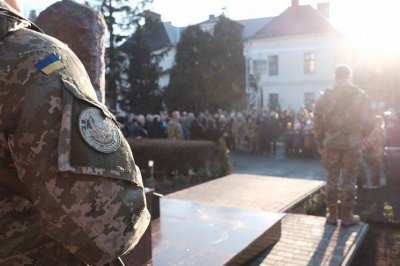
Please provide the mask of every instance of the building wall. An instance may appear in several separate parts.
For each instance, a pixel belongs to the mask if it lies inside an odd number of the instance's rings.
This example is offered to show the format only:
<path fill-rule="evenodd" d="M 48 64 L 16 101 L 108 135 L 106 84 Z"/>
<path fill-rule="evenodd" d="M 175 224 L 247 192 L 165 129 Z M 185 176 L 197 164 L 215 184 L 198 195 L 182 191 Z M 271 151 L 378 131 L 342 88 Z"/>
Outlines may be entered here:
<path fill-rule="evenodd" d="M 268 66 L 265 73 L 259 76 L 258 86 L 262 88 L 263 106 L 268 109 L 269 94 L 278 94 L 280 107 L 284 109 L 289 106 L 296 110 L 306 104 L 305 99 L 305 93 L 314 93 L 315 100 L 320 96 L 319 92 L 331 87 L 333 83 L 333 71 L 337 64 L 346 63 L 352 66 L 353 61 L 351 48 L 344 39 L 335 34 L 320 34 L 318 35 L 303 35 L 272 38 L 250 39 L 244 43 L 244 55 L 247 61 L 247 74 L 255 74 L 252 65 L 255 60 L 264 60 L 268 63 L 268 56 L 277 55 L 279 64 L 278 75 L 274 76 L 268 75 Z M 315 53 L 315 72 L 312 74 L 304 74 L 304 53 Z M 163 59 L 160 64 L 163 70 L 170 70 L 175 62 L 176 47 L 171 47 L 168 53 Z M 170 75 L 168 73 L 160 78 L 159 83 L 161 88 L 166 87 L 169 83 Z M 259 93 L 256 97 L 261 97 Z"/>
<path fill-rule="evenodd" d="M 176 49 L 176 47 L 170 47 L 167 54 L 164 57 L 161 61 L 160 64 L 160 66 L 164 72 L 166 70 L 171 70 L 172 67 L 175 61 Z M 164 88 L 169 85 L 170 75 L 171 74 L 167 73 L 160 77 L 159 82 L 160 88 Z M 164 51 L 165 50 L 160 50 L 156 52 L 159 53 L 160 53 Z"/>
<path fill-rule="evenodd" d="M 268 108 L 268 102 L 269 94 L 279 94 L 279 105 L 283 109 L 289 106 L 297 110 L 306 103 L 304 93 L 315 93 L 315 100 L 319 96 L 318 92 L 332 86 L 333 80 L 333 72 L 336 65 L 340 63 L 345 63 L 352 64 L 352 60 L 348 45 L 340 38 L 336 35 L 330 34 L 322 34 L 318 35 L 308 35 L 284 37 L 256 39 L 249 40 L 245 44 L 245 56 L 250 67 L 248 69 L 251 74 L 257 74 L 254 68 L 251 67 L 255 60 L 267 60 L 267 71 L 258 75 L 259 79 L 258 85 L 263 89 L 263 99 L 264 107 Z M 306 74 L 304 70 L 304 53 L 314 53 L 315 57 L 315 72 Z M 268 56 L 278 55 L 278 75 L 268 75 Z"/>

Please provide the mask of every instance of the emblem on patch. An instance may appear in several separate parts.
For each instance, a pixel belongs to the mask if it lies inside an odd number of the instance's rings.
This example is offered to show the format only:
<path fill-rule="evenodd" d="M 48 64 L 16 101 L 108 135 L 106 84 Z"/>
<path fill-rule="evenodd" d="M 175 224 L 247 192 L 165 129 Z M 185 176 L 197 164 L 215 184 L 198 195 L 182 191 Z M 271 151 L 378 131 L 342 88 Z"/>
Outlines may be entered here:
<path fill-rule="evenodd" d="M 119 132 L 117 127 L 114 123 L 110 118 L 104 116 L 100 110 L 92 107 L 88 107 L 82 111 L 79 117 L 79 126 L 80 132 L 84 140 L 94 149 L 103 153 L 110 153 L 116 151 L 119 147 L 121 142 Z"/>

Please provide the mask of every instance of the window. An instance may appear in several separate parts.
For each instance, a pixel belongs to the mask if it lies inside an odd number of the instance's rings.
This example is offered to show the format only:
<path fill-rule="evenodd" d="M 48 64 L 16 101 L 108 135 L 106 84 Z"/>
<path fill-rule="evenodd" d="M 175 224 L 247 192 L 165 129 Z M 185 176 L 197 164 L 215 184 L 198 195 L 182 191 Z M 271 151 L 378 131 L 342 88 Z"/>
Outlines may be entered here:
<path fill-rule="evenodd" d="M 313 53 L 305 53 L 304 56 L 304 73 L 307 74 L 311 74 L 315 73 L 315 54 Z"/>
<path fill-rule="evenodd" d="M 269 94 L 269 104 L 268 106 L 270 110 L 276 110 L 279 106 L 279 95 L 275 93 L 271 94 Z"/>
<path fill-rule="evenodd" d="M 269 76 L 273 76 L 278 75 L 278 56 L 276 55 L 272 55 L 274 56 L 270 56 L 268 57 L 269 65 Z"/>
<path fill-rule="evenodd" d="M 253 75 L 257 77 L 260 77 L 262 74 L 266 74 L 267 72 L 267 64 L 266 60 L 254 60 L 253 63 Z"/>
<path fill-rule="evenodd" d="M 304 95 L 304 104 L 305 108 L 309 111 L 312 111 L 313 109 L 313 108 L 315 101 L 315 93 L 313 92 L 306 92 Z"/>

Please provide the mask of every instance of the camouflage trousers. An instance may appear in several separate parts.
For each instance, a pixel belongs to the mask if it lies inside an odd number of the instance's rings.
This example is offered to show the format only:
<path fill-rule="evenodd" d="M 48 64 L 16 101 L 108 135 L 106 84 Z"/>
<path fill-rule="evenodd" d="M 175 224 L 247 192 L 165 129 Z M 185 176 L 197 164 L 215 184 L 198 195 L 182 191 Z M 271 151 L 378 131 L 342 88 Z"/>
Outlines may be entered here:
<path fill-rule="evenodd" d="M 328 206 L 336 206 L 340 199 L 342 206 L 353 207 L 356 203 L 356 199 L 357 189 L 356 184 L 359 171 L 359 164 L 362 157 L 361 149 L 351 149 L 347 150 L 325 150 L 322 158 L 322 162 L 327 172 L 326 197 L 326 202 Z M 340 181 L 340 176 L 342 180 L 341 185 L 339 185 Z"/>

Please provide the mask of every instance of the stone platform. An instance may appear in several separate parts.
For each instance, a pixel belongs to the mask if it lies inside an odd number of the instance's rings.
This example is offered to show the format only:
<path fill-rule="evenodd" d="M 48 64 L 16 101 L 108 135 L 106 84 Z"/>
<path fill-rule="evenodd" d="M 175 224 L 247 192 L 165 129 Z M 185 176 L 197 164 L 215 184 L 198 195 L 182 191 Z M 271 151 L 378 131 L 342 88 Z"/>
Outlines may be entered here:
<path fill-rule="evenodd" d="M 265 249 L 278 241 L 281 235 L 281 219 L 286 214 L 278 213 L 257 212 L 255 211 L 235 208 L 212 205 L 204 203 L 166 198 L 161 198 L 161 209 L 160 218 L 152 222 L 153 260 L 152 265 L 242 265 L 262 253 Z"/>
<path fill-rule="evenodd" d="M 283 213 L 325 187 L 325 181 L 320 181 L 240 174 L 233 174 L 228 176 L 207 182 L 196 186 L 167 195 L 161 199 L 161 213 L 160 218 L 153 221 L 152 226 L 153 256 L 152 265 L 309 265 L 349 265 L 356 251 L 364 238 L 368 228 L 366 224 L 350 227 L 331 226 L 325 224 L 325 218 L 305 215 Z M 279 241 L 269 246 L 277 236 L 277 228 L 281 229 Z M 271 225 L 271 217 L 279 220 L 275 225 Z M 268 230 L 268 224 L 273 228 Z"/>
<path fill-rule="evenodd" d="M 168 198 L 180 199 L 203 202 L 219 205 L 260 211 L 275 212 L 282 212 L 286 211 L 305 199 L 325 186 L 325 182 L 323 181 L 297 179 L 243 174 L 232 174 L 225 177 L 220 178 L 167 195 Z"/>

